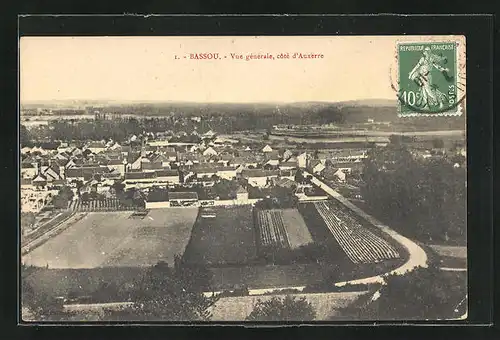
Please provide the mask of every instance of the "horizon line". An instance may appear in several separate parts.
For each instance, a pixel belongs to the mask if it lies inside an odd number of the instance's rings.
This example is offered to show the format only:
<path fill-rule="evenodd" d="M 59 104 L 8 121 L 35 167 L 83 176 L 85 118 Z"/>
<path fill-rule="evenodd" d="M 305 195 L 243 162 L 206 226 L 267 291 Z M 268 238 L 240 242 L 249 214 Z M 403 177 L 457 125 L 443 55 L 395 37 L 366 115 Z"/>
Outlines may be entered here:
<path fill-rule="evenodd" d="M 180 100 L 142 99 L 42 99 L 26 100 L 18 102 L 22 105 L 26 104 L 67 102 L 119 102 L 128 103 L 132 102 L 139 103 L 178 103 L 201 104 L 287 104 L 310 103 L 340 103 L 345 102 L 368 101 L 388 101 L 397 100 L 397 96 L 393 98 L 364 98 L 340 100 L 316 100 L 294 101 L 246 101 L 248 102 L 242 101 L 241 102 L 235 101 L 212 101 L 208 102 L 198 101 Z"/>

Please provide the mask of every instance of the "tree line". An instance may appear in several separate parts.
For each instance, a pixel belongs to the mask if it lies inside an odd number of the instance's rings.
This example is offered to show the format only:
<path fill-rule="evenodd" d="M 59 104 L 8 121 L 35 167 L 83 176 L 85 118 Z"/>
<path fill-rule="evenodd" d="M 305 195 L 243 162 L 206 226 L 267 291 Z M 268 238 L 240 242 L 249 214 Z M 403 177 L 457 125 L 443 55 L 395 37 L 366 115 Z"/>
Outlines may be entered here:
<path fill-rule="evenodd" d="M 113 140 L 122 141 L 133 135 L 138 135 L 148 132 L 159 132 L 172 131 L 173 133 L 184 132 L 188 134 L 195 130 L 199 133 L 203 133 L 209 130 L 213 130 L 219 133 L 230 133 L 239 131 L 258 130 L 267 130 L 270 126 L 278 124 L 313 124 L 342 123 L 345 119 L 342 112 L 327 108 L 312 113 L 302 112 L 298 114 L 276 114 L 272 111 L 268 113 L 258 113 L 248 110 L 225 115 L 221 114 L 212 114 L 202 117 L 200 121 L 194 121 L 189 117 L 181 115 L 173 115 L 157 117 L 126 117 L 110 120 L 76 119 L 62 119 L 49 121 L 47 125 L 36 126 L 29 129 L 21 124 L 20 133 L 21 146 L 27 146 L 41 140 L 61 140 L 68 141 L 99 140 L 112 138 Z"/>
<path fill-rule="evenodd" d="M 449 156 L 432 157 L 428 159 L 420 159 L 413 156 L 404 143 L 396 143 L 392 142 L 385 147 L 370 150 L 367 159 L 365 159 L 363 176 L 364 184 L 361 188 L 361 192 L 371 213 L 391 226 L 409 236 L 414 237 L 424 242 L 450 242 L 465 245 L 466 229 L 466 170 L 463 166 L 455 167 L 455 156 Z"/>

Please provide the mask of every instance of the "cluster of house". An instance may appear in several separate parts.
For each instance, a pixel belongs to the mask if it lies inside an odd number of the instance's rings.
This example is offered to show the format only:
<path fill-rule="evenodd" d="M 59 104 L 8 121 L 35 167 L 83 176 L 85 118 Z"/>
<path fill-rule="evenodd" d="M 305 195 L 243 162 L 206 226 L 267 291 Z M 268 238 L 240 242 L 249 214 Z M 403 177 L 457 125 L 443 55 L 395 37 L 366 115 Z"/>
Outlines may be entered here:
<path fill-rule="evenodd" d="M 23 208 L 37 211 L 46 203 L 46 199 L 34 205 L 28 203 L 29 199 L 39 202 L 41 197 L 45 197 L 47 192 L 56 191 L 64 185 L 70 186 L 82 193 L 94 191 L 100 193 L 109 194 L 114 183 L 119 180 L 128 188 L 170 187 L 182 184 L 187 186 L 191 183 L 201 183 L 209 187 L 219 178 L 231 179 L 238 178 L 245 178 L 250 186 L 263 187 L 269 184 L 271 179 L 285 179 L 293 181 L 296 169 L 303 168 L 320 175 L 330 164 L 338 165 L 337 177 L 341 181 L 345 180 L 345 174 L 366 156 L 365 150 L 344 150 L 321 152 L 311 150 L 275 149 L 270 144 L 259 148 L 241 145 L 238 140 L 220 137 L 211 131 L 202 135 L 199 143 L 174 142 L 159 135 L 143 141 L 137 145 L 130 144 L 138 138 L 134 135 L 122 144 L 115 141 L 94 141 L 83 144 L 75 144 L 62 142 L 21 148 L 21 192 Z"/>

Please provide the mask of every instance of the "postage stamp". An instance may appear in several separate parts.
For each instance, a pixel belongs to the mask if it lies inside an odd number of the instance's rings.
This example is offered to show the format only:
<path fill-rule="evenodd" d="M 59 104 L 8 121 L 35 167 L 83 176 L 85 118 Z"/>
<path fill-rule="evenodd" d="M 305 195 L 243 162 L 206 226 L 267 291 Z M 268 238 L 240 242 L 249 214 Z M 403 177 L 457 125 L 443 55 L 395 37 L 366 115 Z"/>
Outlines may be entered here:
<path fill-rule="evenodd" d="M 464 67 L 461 62 L 461 41 L 433 41 L 431 42 L 402 42 L 397 44 L 398 92 L 398 113 L 400 117 L 411 116 L 452 115 L 461 115 L 463 111 L 463 102 L 465 98 L 465 78 L 461 71 Z"/>

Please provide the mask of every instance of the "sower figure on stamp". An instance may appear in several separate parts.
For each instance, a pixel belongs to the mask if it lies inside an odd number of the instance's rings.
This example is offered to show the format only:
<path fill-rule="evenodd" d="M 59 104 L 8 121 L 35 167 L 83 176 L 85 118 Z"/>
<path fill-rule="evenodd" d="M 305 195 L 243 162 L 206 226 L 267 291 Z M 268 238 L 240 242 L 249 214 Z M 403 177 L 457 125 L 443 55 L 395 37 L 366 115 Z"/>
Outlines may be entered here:
<path fill-rule="evenodd" d="M 439 106 L 440 109 L 443 108 L 446 95 L 440 91 L 434 83 L 433 85 L 432 74 L 432 69 L 435 68 L 442 73 L 446 80 L 450 81 L 451 78 L 448 75 L 449 69 L 441 66 L 440 63 L 446 63 L 447 61 L 446 57 L 440 56 L 432 53 L 429 47 L 426 47 L 421 58 L 409 74 L 409 79 L 415 82 L 419 87 L 419 92 L 417 95 L 417 101 L 416 106 L 423 108 L 430 108 L 430 106 Z"/>

